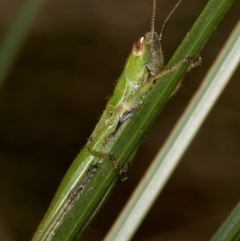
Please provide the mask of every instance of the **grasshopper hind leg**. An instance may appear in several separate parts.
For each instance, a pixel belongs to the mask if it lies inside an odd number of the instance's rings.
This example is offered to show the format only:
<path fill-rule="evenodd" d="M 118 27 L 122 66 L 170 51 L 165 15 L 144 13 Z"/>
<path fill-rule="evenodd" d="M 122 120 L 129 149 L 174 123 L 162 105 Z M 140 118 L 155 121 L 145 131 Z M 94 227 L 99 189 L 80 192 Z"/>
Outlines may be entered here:
<path fill-rule="evenodd" d="M 94 149 L 89 148 L 88 150 L 90 154 L 94 156 L 102 159 L 111 161 L 112 162 L 115 169 L 121 178 L 121 181 L 125 181 L 129 179 L 128 176 L 128 163 L 127 161 L 123 167 L 121 167 L 119 161 L 112 155 L 108 153 L 105 153 L 93 150 Z"/>

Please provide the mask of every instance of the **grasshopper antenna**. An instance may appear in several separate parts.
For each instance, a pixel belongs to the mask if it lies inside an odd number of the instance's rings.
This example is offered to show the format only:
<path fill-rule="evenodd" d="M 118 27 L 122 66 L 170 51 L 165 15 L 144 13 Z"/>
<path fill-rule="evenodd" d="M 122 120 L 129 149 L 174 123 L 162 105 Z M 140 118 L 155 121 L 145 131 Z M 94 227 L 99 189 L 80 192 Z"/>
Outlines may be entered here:
<path fill-rule="evenodd" d="M 182 1 L 183 0 L 179 0 L 175 5 L 174 7 L 168 15 L 162 25 L 159 36 L 159 40 L 161 43 L 163 33 L 165 29 L 167 23 L 171 16 Z M 156 1 L 154 1 L 155 3 L 156 5 Z M 156 14 L 156 9 L 155 12 Z"/>
<path fill-rule="evenodd" d="M 156 17 L 156 1 L 158 0 L 153 0 L 152 17 L 151 15 L 151 27 L 152 39 L 155 31 Z"/>

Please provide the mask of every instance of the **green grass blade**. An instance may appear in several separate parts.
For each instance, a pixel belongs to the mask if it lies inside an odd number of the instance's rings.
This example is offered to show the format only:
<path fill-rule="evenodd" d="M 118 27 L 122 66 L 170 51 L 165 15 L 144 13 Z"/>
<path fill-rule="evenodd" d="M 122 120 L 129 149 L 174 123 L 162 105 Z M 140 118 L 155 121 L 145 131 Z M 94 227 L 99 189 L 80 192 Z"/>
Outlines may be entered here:
<path fill-rule="evenodd" d="M 107 236 L 104 240 L 106 241 L 110 241 L 130 240 L 149 210 L 159 194 L 162 190 L 170 176 L 179 162 L 181 157 L 185 151 L 211 109 L 233 74 L 240 62 L 240 23 L 238 23 L 222 51 L 214 64 L 205 78 L 201 86 L 181 118 L 178 122 L 171 135 L 168 139 L 160 152 L 156 156 L 154 161 L 137 188 L 123 211 Z M 232 232 L 229 235 L 236 237 L 236 231 L 239 235 L 240 223 L 240 214 L 237 219 L 234 213 L 233 220 L 238 227 L 227 226 L 228 230 Z M 234 239 L 215 239 L 218 240 L 236 240 Z M 236 211 L 239 214 L 239 207 Z"/>
<path fill-rule="evenodd" d="M 119 160 L 122 165 L 127 161 L 139 144 L 143 136 L 162 108 L 187 69 L 189 65 L 185 64 L 181 68 L 172 74 L 160 79 L 156 84 L 132 119 L 122 125 L 123 131 L 114 145 L 111 150 L 111 154 Z M 81 233 L 89 222 L 92 220 L 96 213 L 106 200 L 112 190 L 115 183 L 119 177 L 110 161 L 104 161 L 98 171 L 74 205 L 70 212 L 66 215 L 58 230 L 53 232 L 53 237 L 48 240 L 63 241 L 75 240 L 79 232 Z M 233 1 L 234 0 L 210 0 L 208 4 L 193 28 L 189 33 L 174 56 L 170 63 L 172 63 L 186 56 L 196 57 Z M 69 187 L 74 186 L 78 177 L 79 167 L 82 161 L 76 158 L 66 175 L 51 205 L 45 218 L 37 231 L 34 241 L 42 240 L 44 233 L 48 232 L 49 225 L 55 220 L 53 215 L 59 208 L 61 204 L 58 196 L 62 197 L 70 192 Z"/>
<path fill-rule="evenodd" d="M 15 19 L 4 37 L 1 41 L 0 52 L 0 87 L 4 83 L 4 79 L 5 79 L 16 57 L 19 52 L 22 45 L 32 24 L 45 0 L 26 0 L 20 9 Z"/>
<path fill-rule="evenodd" d="M 222 225 L 217 232 L 212 238 L 210 241 L 238 241 L 240 238 L 240 201 Z"/>

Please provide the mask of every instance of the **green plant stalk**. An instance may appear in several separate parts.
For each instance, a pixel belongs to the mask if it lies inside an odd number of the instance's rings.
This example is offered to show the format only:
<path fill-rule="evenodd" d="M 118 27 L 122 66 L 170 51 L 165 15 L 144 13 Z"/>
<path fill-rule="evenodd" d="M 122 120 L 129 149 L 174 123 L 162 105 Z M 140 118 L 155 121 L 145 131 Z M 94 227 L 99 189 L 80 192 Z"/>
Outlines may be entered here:
<path fill-rule="evenodd" d="M 210 241 L 238 241 L 240 237 L 240 201 L 230 214 L 222 225 L 219 229 L 214 235 Z"/>
<path fill-rule="evenodd" d="M 20 50 L 23 43 L 26 38 L 27 34 L 33 23 L 34 19 L 35 19 L 45 0 L 26 0 L 22 5 L 15 19 L 9 28 L 9 29 L 4 37 L 1 41 L 0 54 L 0 87 L 3 83 L 12 65 Z"/>
<path fill-rule="evenodd" d="M 144 134 L 156 117 L 159 112 L 163 107 L 189 66 L 185 64 L 172 74 L 162 78 L 156 83 L 154 87 L 138 110 L 134 115 L 131 120 L 124 123 L 121 134 L 113 147 L 111 147 L 111 154 L 119 160 L 122 165 L 127 161 L 138 146 L 140 141 Z M 104 161 L 99 169 L 85 189 L 69 213 L 65 216 L 64 220 L 56 232 L 51 240 L 75 240 L 79 233 L 80 234 L 106 200 L 114 185 L 119 177 L 110 161 Z M 196 57 L 215 28 L 233 1 L 234 0 L 211 0 L 208 4 L 191 31 L 190 31 L 171 61 L 170 60 L 169 66 L 186 56 Z M 47 231 L 48 226 L 52 221 L 54 213 L 57 209 L 60 202 L 58 199 L 69 193 L 71 184 L 78 173 L 79 163 L 80 159 L 76 158 L 74 162 L 68 171 L 56 194 L 54 199 L 44 219 L 40 225 L 33 240 L 41 240 L 43 233 Z"/>

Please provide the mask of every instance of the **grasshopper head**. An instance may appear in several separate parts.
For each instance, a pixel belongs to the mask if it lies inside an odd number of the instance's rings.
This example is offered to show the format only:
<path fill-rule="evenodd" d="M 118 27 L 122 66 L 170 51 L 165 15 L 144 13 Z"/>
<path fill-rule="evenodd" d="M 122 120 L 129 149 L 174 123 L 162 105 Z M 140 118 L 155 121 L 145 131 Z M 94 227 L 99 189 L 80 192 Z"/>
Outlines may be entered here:
<path fill-rule="evenodd" d="M 183 0 L 178 0 L 174 7 L 168 15 L 163 24 L 159 35 L 155 32 L 156 14 L 156 4 L 157 0 L 153 0 L 153 5 L 151 21 L 151 31 L 145 34 L 145 36 L 140 38 L 136 41 L 134 43 L 132 49 L 132 55 L 137 56 L 141 56 L 143 55 L 147 56 L 146 59 L 146 65 L 150 75 L 154 76 L 164 69 L 164 57 L 163 52 L 161 46 L 161 41 L 164 30 L 167 23 L 169 19 L 181 2 Z"/>
<path fill-rule="evenodd" d="M 132 54 L 135 56 L 140 56 L 144 53 L 145 47 L 145 41 L 144 37 L 140 37 L 140 38 L 136 40 L 133 44 L 132 49 Z"/>
<path fill-rule="evenodd" d="M 154 33 L 150 32 L 146 33 L 144 37 L 140 37 L 137 41 L 134 42 L 132 49 L 132 55 L 137 56 L 141 57 L 144 53 L 145 55 L 146 53 L 147 57 L 146 65 L 150 73 L 150 75 L 156 75 L 164 66 L 164 58 L 161 47 L 159 39 L 159 35 L 155 32 Z"/>

